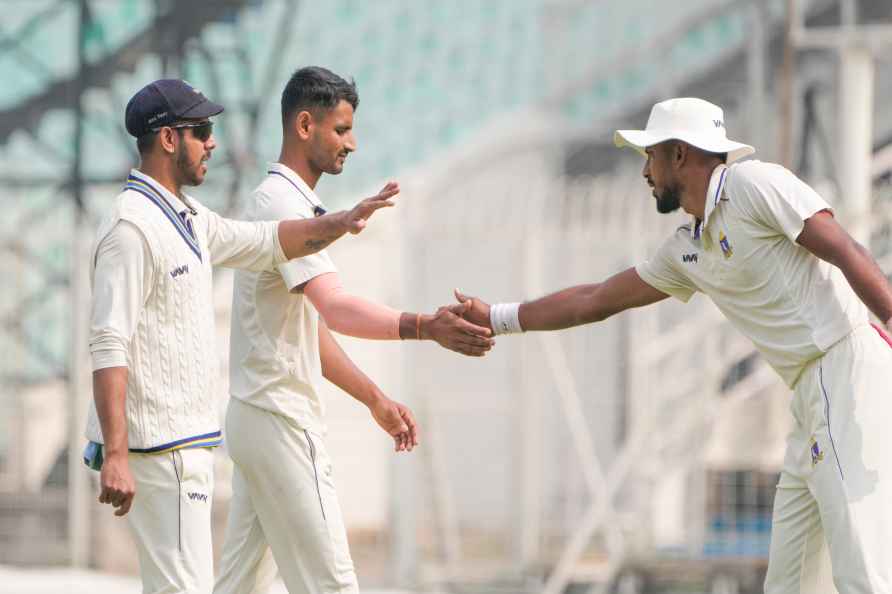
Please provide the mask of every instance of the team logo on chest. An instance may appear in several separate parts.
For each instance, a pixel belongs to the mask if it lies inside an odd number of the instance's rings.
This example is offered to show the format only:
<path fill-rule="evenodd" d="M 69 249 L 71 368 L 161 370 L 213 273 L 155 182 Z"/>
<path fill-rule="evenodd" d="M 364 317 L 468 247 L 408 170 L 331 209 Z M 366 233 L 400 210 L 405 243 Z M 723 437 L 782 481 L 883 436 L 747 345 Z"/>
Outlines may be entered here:
<path fill-rule="evenodd" d="M 820 449 L 819 445 L 813 436 L 810 441 L 810 449 L 812 464 L 814 467 L 819 462 L 823 460 L 824 454 Z"/>
<path fill-rule="evenodd" d="M 719 236 L 719 245 L 726 260 L 733 256 L 733 250 L 727 237 L 723 231 L 720 231 Z"/>
<path fill-rule="evenodd" d="M 170 276 L 174 279 L 181 275 L 189 273 L 189 269 L 188 265 L 182 265 L 175 268 L 170 271 Z"/>

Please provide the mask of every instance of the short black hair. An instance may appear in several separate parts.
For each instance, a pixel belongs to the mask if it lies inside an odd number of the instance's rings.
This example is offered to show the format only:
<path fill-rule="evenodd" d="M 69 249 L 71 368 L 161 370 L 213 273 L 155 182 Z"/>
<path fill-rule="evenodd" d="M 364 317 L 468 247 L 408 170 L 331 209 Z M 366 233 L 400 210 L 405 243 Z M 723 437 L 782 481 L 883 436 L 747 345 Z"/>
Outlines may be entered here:
<path fill-rule="evenodd" d="M 148 152 L 152 149 L 155 140 L 158 134 L 158 131 L 153 131 L 138 137 L 136 141 L 138 154 L 142 157 L 148 154 Z M 182 139 L 184 130 L 183 128 L 175 128 L 178 134 Z"/>
<path fill-rule="evenodd" d="M 150 132 L 137 137 L 136 141 L 137 149 L 140 156 L 146 155 L 151 149 L 158 132 Z"/>
<path fill-rule="evenodd" d="M 356 111 L 359 103 L 359 99 L 355 83 L 352 79 L 348 81 L 327 69 L 319 66 L 307 66 L 295 71 L 284 88 L 281 99 L 281 109 L 283 125 L 294 112 L 305 110 L 318 112 L 320 110 L 328 111 L 336 107 L 341 100 L 347 101 Z"/>

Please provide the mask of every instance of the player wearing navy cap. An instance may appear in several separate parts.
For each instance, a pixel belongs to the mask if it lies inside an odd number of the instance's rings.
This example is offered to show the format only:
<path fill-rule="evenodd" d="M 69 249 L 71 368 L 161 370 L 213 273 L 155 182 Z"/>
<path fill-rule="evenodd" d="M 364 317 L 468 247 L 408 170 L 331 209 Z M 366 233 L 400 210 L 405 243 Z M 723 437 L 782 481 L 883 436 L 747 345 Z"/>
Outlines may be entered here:
<path fill-rule="evenodd" d="M 127 516 L 137 544 L 144 594 L 209 593 L 213 582 L 210 524 L 214 461 L 210 449 L 222 442 L 218 416 L 219 392 L 212 292 L 212 266 L 259 270 L 317 252 L 347 232 L 358 233 L 377 209 L 392 205 L 390 190 L 363 201 L 351 210 L 305 220 L 274 222 L 237 222 L 219 216 L 183 192 L 183 187 L 202 184 L 207 172 L 206 163 L 215 147 L 210 118 L 224 110 L 186 82 L 167 78 L 145 86 L 127 104 L 125 120 L 127 131 L 137 139 L 140 160 L 100 226 L 91 262 L 93 294 L 90 341 L 93 368 L 94 404 L 88 414 L 86 462 L 101 473 L 99 501 L 115 506 L 117 516 Z"/>

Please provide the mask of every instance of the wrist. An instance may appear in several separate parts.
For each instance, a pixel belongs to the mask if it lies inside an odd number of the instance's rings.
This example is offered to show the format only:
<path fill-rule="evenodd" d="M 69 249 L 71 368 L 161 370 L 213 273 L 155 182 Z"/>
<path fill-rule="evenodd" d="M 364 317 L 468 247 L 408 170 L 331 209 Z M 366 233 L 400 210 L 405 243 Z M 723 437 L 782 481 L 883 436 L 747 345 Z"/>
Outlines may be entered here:
<path fill-rule="evenodd" d="M 489 320 L 494 335 L 504 334 L 519 333 L 523 332 L 519 319 L 520 302 L 516 303 L 499 303 L 490 305 Z"/>
<path fill-rule="evenodd" d="M 369 393 L 363 398 L 363 402 L 369 410 L 372 410 L 384 402 L 388 398 L 378 388 L 374 388 L 369 391 Z"/>
<path fill-rule="evenodd" d="M 336 222 L 337 232 L 340 235 L 346 234 L 350 230 L 349 219 L 349 211 L 343 210 L 333 214 L 336 218 Z"/>
<path fill-rule="evenodd" d="M 417 323 L 417 340 L 431 340 L 433 335 L 432 332 L 432 324 L 436 317 L 435 315 L 418 314 Z"/>
<path fill-rule="evenodd" d="M 108 448 L 107 446 L 103 446 L 103 459 L 107 461 L 112 460 L 118 462 L 122 461 L 126 462 L 130 451 L 126 448 Z"/>

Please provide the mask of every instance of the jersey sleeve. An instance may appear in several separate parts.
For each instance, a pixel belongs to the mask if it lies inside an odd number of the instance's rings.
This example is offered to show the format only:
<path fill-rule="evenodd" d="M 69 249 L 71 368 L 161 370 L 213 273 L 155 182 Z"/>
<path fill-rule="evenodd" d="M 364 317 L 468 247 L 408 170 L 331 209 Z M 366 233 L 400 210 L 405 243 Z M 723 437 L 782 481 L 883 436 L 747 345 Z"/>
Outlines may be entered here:
<path fill-rule="evenodd" d="M 278 220 L 240 221 L 225 218 L 210 210 L 204 208 L 207 219 L 208 233 L 207 238 L 212 264 L 217 266 L 246 269 L 257 271 L 269 269 L 286 259 L 278 238 Z"/>
<path fill-rule="evenodd" d="M 818 212 L 831 209 L 830 205 L 811 187 L 788 170 L 781 166 L 767 163 L 753 162 L 741 168 L 732 183 L 739 184 L 741 191 L 734 191 L 734 199 L 744 198 L 753 219 L 759 224 L 785 236 L 792 242 L 796 242 L 804 227 L 805 221 Z"/>
<path fill-rule="evenodd" d="M 326 250 L 322 250 L 313 254 L 298 258 L 278 263 L 276 267 L 289 291 L 293 291 L 310 280 L 320 275 L 338 271 Z M 259 220 L 280 220 L 309 219 L 315 216 L 310 206 L 301 202 L 288 200 L 281 196 L 257 190 L 252 197 L 252 218 Z"/>
<path fill-rule="evenodd" d="M 98 244 L 95 254 L 89 345 L 94 371 L 109 367 L 127 367 L 130 342 L 136 330 L 141 312 L 153 286 L 154 272 L 152 260 L 148 245 L 139 230 L 133 224 L 120 220 Z"/>
<path fill-rule="evenodd" d="M 675 263 L 682 257 L 683 250 L 679 248 L 678 234 L 688 232 L 682 229 L 676 232 L 675 236 L 668 238 L 651 258 L 635 266 L 635 270 L 643 281 L 660 291 L 678 299 L 683 302 L 687 302 L 698 289 Z"/>

